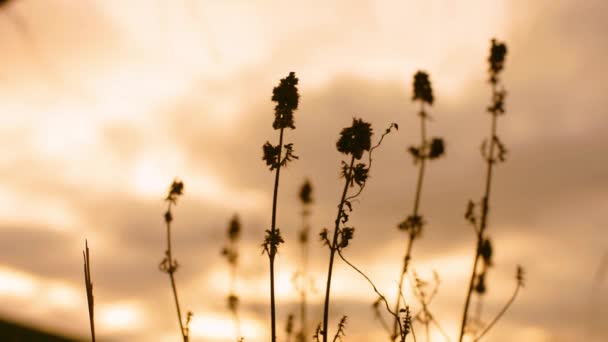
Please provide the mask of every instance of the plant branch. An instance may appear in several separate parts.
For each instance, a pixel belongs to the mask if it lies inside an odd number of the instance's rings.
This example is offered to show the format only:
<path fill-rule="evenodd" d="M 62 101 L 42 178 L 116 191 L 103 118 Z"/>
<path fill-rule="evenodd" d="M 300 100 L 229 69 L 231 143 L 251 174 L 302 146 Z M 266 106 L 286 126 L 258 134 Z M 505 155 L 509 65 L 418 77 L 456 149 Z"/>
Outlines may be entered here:
<path fill-rule="evenodd" d="M 484 329 L 476 338 L 475 336 L 474 342 L 479 341 L 497 322 L 505 313 L 509 308 L 512 304 L 516 298 L 520 289 L 523 285 L 518 281 L 517 285 L 512 295 L 505 305 L 497 315 Z"/>
<path fill-rule="evenodd" d="M 280 176 L 282 152 L 283 142 L 284 128 L 281 128 L 278 149 L 277 165 L 276 169 L 273 196 L 272 218 L 271 225 L 271 230 L 272 234 L 276 234 L 276 218 L 278 194 L 279 180 Z M 270 268 L 270 284 L 271 306 L 271 341 L 276 342 L 276 316 L 274 276 L 274 262 L 276 250 L 268 252 Z"/>
<path fill-rule="evenodd" d="M 405 255 L 403 261 L 403 265 L 400 276 L 399 286 L 397 290 L 398 294 L 397 300 L 395 306 L 395 312 L 398 312 L 400 308 L 400 302 L 398 299 L 403 287 L 404 278 L 407 273 L 412 251 L 414 241 L 417 235 L 410 232 Z M 411 217 L 418 217 L 422 186 L 424 178 L 425 164 L 427 158 L 426 154 L 422 152 L 420 155 L 420 160 L 416 191 L 414 198 L 414 203 Z M 426 127 L 425 123 L 427 116 L 424 111 L 424 101 L 420 101 L 420 113 L 419 111 L 421 136 L 420 151 L 423 151 L 427 143 L 426 134 Z M 397 328 L 399 322 L 395 321 L 393 325 L 392 340 L 396 336 Z"/>
<path fill-rule="evenodd" d="M 347 194 L 353 171 L 353 165 L 356 157 L 352 155 L 348 173 L 345 177 L 345 183 L 340 202 L 334 228 L 333 242 L 329 245 L 330 249 L 330 256 L 326 289 L 324 308 L 323 331 L 322 329 L 323 342 L 328 342 L 328 330 L 329 308 L 329 302 L 331 283 L 331 279 L 333 267 L 335 253 L 337 250 L 337 241 L 340 222 L 344 208 Z"/>

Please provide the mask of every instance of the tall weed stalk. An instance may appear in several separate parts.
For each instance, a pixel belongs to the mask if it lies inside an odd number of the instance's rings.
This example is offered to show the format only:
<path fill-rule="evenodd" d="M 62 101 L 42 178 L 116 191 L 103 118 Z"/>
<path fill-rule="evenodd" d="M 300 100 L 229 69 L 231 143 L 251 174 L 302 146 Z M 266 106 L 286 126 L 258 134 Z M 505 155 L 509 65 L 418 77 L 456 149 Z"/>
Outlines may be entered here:
<path fill-rule="evenodd" d="M 403 222 L 398 225 L 398 228 L 408 234 L 408 241 L 407 243 L 398 285 L 394 312 L 399 312 L 401 305 L 401 294 L 403 291 L 404 280 L 410 264 L 414 241 L 421 236 L 423 227 L 426 223 L 425 219 L 420 213 L 420 209 L 422 190 L 425 172 L 425 168 L 427 160 L 434 160 L 444 155 L 445 151 L 445 145 L 442 138 L 435 137 L 431 139 L 427 139 L 427 134 L 426 123 L 431 119 L 425 109 L 425 105 L 432 106 L 434 99 L 431 82 L 427 73 L 423 71 L 418 71 L 414 76 L 412 101 L 418 101 L 420 106 L 418 114 L 420 121 L 420 144 L 416 146 L 410 146 L 408 150 L 412 156 L 415 165 L 418 165 L 418 173 L 417 182 L 412 211 Z M 398 337 L 398 331 L 399 321 L 394 319 L 391 335 L 391 341 Z"/>
<path fill-rule="evenodd" d="M 298 158 L 293 152 L 293 143 L 284 144 L 284 131 L 286 128 L 295 129 L 293 113 L 298 107 L 299 99 L 298 88 L 297 90 L 298 79 L 292 71 L 286 78 L 280 80 L 280 84 L 273 89 L 272 101 L 276 102 L 275 109 L 275 118 L 273 124 L 273 128 L 279 131 L 279 141 L 278 145 L 273 145 L 267 141 L 263 146 L 263 159 L 271 171 L 276 169 L 275 174 L 271 223 L 271 228 L 267 230 L 263 244 L 264 252 L 269 256 L 270 280 L 271 314 L 271 341 L 276 342 L 276 318 L 275 295 L 275 278 L 274 261 L 280 244 L 284 242 L 279 230 L 276 225 L 278 191 L 281 166 L 286 166 L 291 161 Z"/>
<path fill-rule="evenodd" d="M 496 318 L 479 333 L 475 333 L 470 314 L 470 305 L 473 294 L 477 294 L 479 302 L 487 290 L 486 277 L 488 270 L 492 265 L 493 246 L 487 232 L 491 189 L 494 166 L 499 163 L 505 162 L 507 151 L 505 146 L 497 134 L 497 123 L 498 117 L 505 114 L 505 102 L 506 92 L 501 82 L 500 76 L 504 66 L 507 49 L 505 44 L 492 38 L 488 63 L 489 81 L 492 91 L 491 102 L 486 110 L 491 116 L 490 136 L 482 142 L 481 153 L 486 163 L 486 171 L 484 193 L 479 204 L 469 200 L 464 218 L 470 223 L 476 233 L 476 250 L 470 279 L 464 305 L 459 334 L 459 341 L 461 342 L 467 332 L 476 335 L 475 340 L 481 339 L 504 313 L 514 300 L 520 288 L 523 284 L 523 269 L 518 266 L 516 277 L 517 281 L 517 286 L 513 296 Z M 475 319 L 480 324 L 480 305 Z"/>
<path fill-rule="evenodd" d="M 318 328 L 316 336 L 322 335 L 323 342 L 328 342 L 328 326 L 330 302 L 330 293 L 332 276 L 335 254 L 346 248 L 353 237 L 355 229 L 351 226 L 346 226 L 349 220 L 349 214 L 352 210 L 352 200 L 359 196 L 363 190 L 369 175 L 372 161 L 371 155 L 374 149 L 380 145 L 385 135 L 389 133 L 393 127 L 398 128 L 396 124 L 392 124 L 384 133 L 377 144 L 372 147 L 371 140 L 373 132 L 370 124 L 360 119 L 353 119 L 352 125 L 343 129 L 336 144 L 337 150 L 350 157 L 350 162 L 342 161 L 341 177 L 345 180 L 336 218 L 334 224 L 333 236 L 330 240 L 328 229 L 323 229 L 320 235 L 321 241 L 330 248 L 330 253 L 325 296 L 322 328 Z M 334 338 L 335 342 L 343 333 L 345 321 L 345 315 L 339 325 L 338 331 Z M 368 151 L 369 160 L 367 164 L 360 162 L 354 163 L 362 159 L 364 151 Z M 357 186 L 359 190 L 347 197 L 349 188 Z"/>
<path fill-rule="evenodd" d="M 172 206 L 176 205 L 179 197 L 183 195 L 184 183 L 178 180 L 174 180 L 171 185 L 168 194 L 165 199 L 167 203 L 167 209 L 164 215 L 167 235 L 167 247 L 164 258 L 159 265 L 160 271 L 168 274 L 170 279 L 172 291 L 175 303 L 181 336 L 182 336 L 184 342 L 189 342 L 189 326 L 192 316 L 192 312 L 188 311 L 185 323 L 182 317 L 182 312 L 180 306 L 176 284 L 175 277 L 174 275 L 179 266 L 177 260 L 173 257 L 173 253 L 171 239 L 171 224 L 173 220 Z"/>

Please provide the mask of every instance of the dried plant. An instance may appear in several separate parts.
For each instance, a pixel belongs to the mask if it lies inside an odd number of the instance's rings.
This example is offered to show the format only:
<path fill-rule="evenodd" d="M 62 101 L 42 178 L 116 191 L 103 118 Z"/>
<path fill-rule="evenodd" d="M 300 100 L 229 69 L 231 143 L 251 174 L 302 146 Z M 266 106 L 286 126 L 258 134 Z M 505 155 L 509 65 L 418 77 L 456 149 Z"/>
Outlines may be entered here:
<path fill-rule="evenodd" d="M 443 336 L 446 341 L 450 341 L 450 338 L 431 312 L 429 307 L 432 301 L 438 292 L 440 281 L 439 275 L 433 270 L 433 282 L 422 280 L 414 270 L 412 277 L 413 291 L 415 297 L 421 305 L 421 310 L 412 318 L 424 325 L 426 334 L 427 341 L 430 341 L 430 326 L 432 323 Z M 430 291 L 426 290 L 431 287 Z"/>
<path fill-rule="evenodd" d="M 298 234 L 298 242 L 301 252 L 299 269 L 294 276 L 294 281 L 296 289 L 300 297 L 300 308 L 299 312 L 300 328 L 296 335 L 296 341 L 300 342 L 304 342 L 308 333 L 307 310 L 307 300 L 309 292 L 315 289 L 312 277 L 308 274 L 309 252 L 309 242 L 310 228 L 309 217 L 311 213 L 310 207 L 314 201 L 312 195 L 313 189 L 310 181 L 306 179 L 300 189 L 298 196 L 302 206 L 301 217 L 302 215 L 302 226 Z"/>
<path fill-rule="evenodd" d="M 167 247 L 164 258 L 159 265 L 160 271 L 168 274 L 170 278 L 172 290 L 176 307 L 178 320 L 181 334 L 184 342 L 188 342 L 189 338 L 189 325 L 192 316 L 192 312 L 188 311 L 186 322 L 182 321 L 182 314 L 179 302 L 175 279 L 174 275 L 179 266 L 178 262 L 173 256 L 171 240 L 171 224 L 173 220 L 172 206 L 177 204 L 178 198 L 183 195 L 184 183 L 176 179 L 172 183 L 165 199 L 167 203 L 167 209 L 164 216 L 167 234 Z"/>
<path fill-rule="evenodd" d="M 341 177 L 345 180 L 344 186 L 338 208 L 337 216 L 334 222 L 333 236 L 330 241 L 329 231 L 324 228 L 320 234 L 321 240 L 330 250 L 330 255 L 324 305 L 323 327 L 320 333 L 323 337 L 323 342 L 328 342 L 328 325 L 331 281 L 335 254 L 346 248 L 353 237 L 355 229 L 346 225 L 349 220 L 349 214 L 352 210 L 352 201 L 361 194 L 366 184 L 372 164 L 372 151 L 381 144 L 385 136 L 390 133 L 392 128 L 398 129 L 397 125 L 393 123 L 385 131 L 377 144 L 372 147 L 371 140 L 373 132 L 370 124 L 360 119 L 354 118 L 351 126 L 343 129 L 336 144 L 338 151 L 351 157 L 349 162 L 342 161 Z M 364 151 L 368 151 L 368 164 L 358 162 L 355 166 L 355 161 L 362 159 Z M 349 188 L 358 186 L 358 191 L 347 197 Z"/>
<path fill-rule="evenodd" d="M 287 342 L 291 342 L 291 338 L 293 334 L 294 330 L 294 316 L 293 314 L 289 314 L 287 320 L 285 328 L 286 338 L 286 340 Z"/>
<path fill-rule="evenodd" d="M 421 237 L 423 226 L 427 223 L 420 211 L 421 196 L 426 164 L 427 160 L 434 160 L 439 158 L 445 154 L 445 145 L 442 138 L 434 137 L 428 140 L 427 135 L 426 124 L 431 118 L 425 109 L 426 105 L 431 106 L 434 101 L 432 86 L 428 74 L 422 71 L 418 71 L 414 76 L 412 101 L 418 101 L 420 105 L 420 109 L 418 113 L 420 120 L 420 144 L 416 146 L 410 146 L 408 150 L 412 156 L 415 165 L 418 165 L 418 175 L 416 189 L 413 206 L 411 214 L 407 216 L 405 220 L 398 225 L 399 230 L 405 231 L 408 235 L 408 239 L 400 275 L 394 312 L 399 312 L 401 305 L 400 295 L 403 289 L 404 278 L 407 273 L 411 258 L 414 241 Z M 398 338 L 397 329 L 400 322 L 395 318 L 391 334 L 391 340 Z"/>
<path fill-rule="evenodd" d="M 227 232 L 228 244 L 222 248 L 221 253 L 226 259 L 230 268 L 230 280 L 229 293 L 227 299 L 228 308 L 233 316 L 235 327 L 236 337 L 237 339 L 241 338 L 241 334 L 239 312 L 239 298 L 236 292 L 236 286 L 239 256 L 238 243 L 241 233 L 241 224 L 237 215 L 235 214 L 230 221 L 228 227 Z"/>
<path fill-rule="evenodd" d="M 94 342 L 96 341 L 95 329 L 94 318 L 94 307 L 93 284 L 91 279 L 90 268 L 90 256 L 88 244 L 88 241 L 85 240 L 85 250 L 83 251 L 84 267 L 84 271 L 85 285 L 87 296 L 88 311 L 90 324 L 91 336 L 91 340 Z"/>
<path fill-rule="evenodd" d="M 413 333 L 413 329 L 411 325 L 411 316 L 409 316 L 409 306 L 405 305 L 407 311 L 402 309 L 398 312 L 393 312 L 390 307 L 386 298 L 377 288 L 371 279 L 362 271 L 348 260 L 347 260 L 340 249 L 337 252 L 341 259 L 363 277 L 372 287 L 378 298 L 373 305 L 376 313 L 380 316 L 380 306 L 383 302 L 386 310 L 398 323 L 398 334 L 400 342 L 405 342 L 406 338 L 410 331 Z M 384 325 L 385 329 L 389 329 L 387 325 Z M 405 316 L 398 314 L 400 313 L 406 314 Z M 382 319 L 381 322 L 385 323 Z"/>
<path fill-rule="evenodd" d="M 275 109 L 275 119 L 273 123 L 273 128 L 280 131 L 279 138 L 279 142 L 276 146 L 267 141 L 263 146 L 263 159 L 271 171 L 276 169 L 273 196 L 272 216 L 271 223 L 271 228 L 267 230 L 263 244 L 264 252 L 269 256 L 270 272 L 271 321 L 271 341 L 276 342 L 276 314 L 275 303 L 274 272 L 274 261 L 280 244 L 284 242 L 279 230 L 276 225 L 278 190 L 281 166 L 286 166 L 291 160 L 299 158 L 293 153 L 293 143 L 284 144 L 283 140 L 284 136 L 284 130 L 287 128 L 295 129 L 293 113 L 298 107 L 299 99 L 299 95 L 297 87 L 298 80 L 294 72 L 290 72 L 288 76 L 280 80 L 280 84 L 273 89 L 272 101 L 276 102 Z M 283 148 L 286 150 L 283 155 Z"/>
<path fill-rule="evenodd" d="M 494 165 L 504 162 L 507 151 L 504 144 L 497 134 L 497 118 L 505 113 L 504 102 L 507 93 L 501 83 L 500 74 L 503 69 L 507 49 L 505 44 L 492 38 L 489 59 L 489 80 L 492 90 L 491 104 L 487 107 L 487 111 L 492 117 L 489 139 L 482 141 L 481 153 L 486 163 L 485 192 L 479 203 L 469 201 L 465 214 L 465 218 L 471 225 L 476 233 L 477 243 L 473 266 L 463 311 L 459 336 L 461 342 L 466 333 L 475 333 L 476 329 L 472 329 L 471 318 L 469 312 L 470 302 L 474 293 L 478 296 L 479 304 L 478 314 L 476 320 L 480 322 L 481 297 L 487 292 L 486 274 L 492 265 L 493 246 L 487 233 L 491 186 Z M 493 326 L 495 322 L 491 322 L 478 336 L 485 334 L 489 328 Z M 518 290 L 520 282 L 520 276 L 524 276 L 518 267 Z"/>

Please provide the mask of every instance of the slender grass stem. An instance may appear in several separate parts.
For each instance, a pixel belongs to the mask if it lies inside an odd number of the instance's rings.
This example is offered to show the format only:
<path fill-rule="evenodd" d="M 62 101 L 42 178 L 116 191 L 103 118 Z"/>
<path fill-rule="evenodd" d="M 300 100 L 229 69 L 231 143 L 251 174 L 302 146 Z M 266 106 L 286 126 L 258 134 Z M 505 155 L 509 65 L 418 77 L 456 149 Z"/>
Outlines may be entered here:
<path fill-rule="evenodd" d="M 175 279 L 174 274 L 176 270 L 176 263 L 172 256 L 171 229 L 171 220 L 166 220 L 167 242 L 167 247 L 166 256 L 168 261 L 168 265 L 167 272 L 170 278 L 171 285 L 176 308 L 179 325 L 181 334 L 184 342 L 188 342 L 188 335 L 187 335 L 183 325 L 183 321 L 178 297 L 178 293 Z M 172 201 L 168 201 L 167 213 L 171 212 L 172 205 Z"/>
<path fill-rule="evenodd" d="M 491 189 L 491 184 L 493 172 L 493 167 L 495 162 L 494 157 L 494 151 L 496 147 L 497 113 L 493 111 L 491 113 L 492 117 L 491 126 L 489 152 L 486 158 L 486 169 L 485 188 L 484 195 L 482 199 L 481 210 L 481 217 L 479 229 L 477 231 L 477 245 L 474 259 L 473 268 L 470 279 L 464 307 L 459 336 L 459 342 L 463 339 L 468 318 L 468 314 L 471 298 L 473 292 L 475 280 L 478 265 L 481 254 L 481 246 L 483 242 L 485 230 L 487 226 L 487 222 L 489 209 L 489 201 Z M 495 97 L 497 93 L 496 83 L 492 82 L 492 89 L 493 97 Z"/>
<path fill-rule="evenodd" d="M 475 336 L 474 342 L 476 342 L 480 340 L 496 323 L 505 313 L 509 308 L 512 304 L 516 298 L 521 287 L 521 283 L 520 285 L 519 281 L 514 292 L 510 298 L 505 305 L 497 315 L 484 329 L 476 338 Z"/>
<path fill-rule="evenodd" d="M 95 331 L 94 316 L 94 308 L 93 285 L 91 280 L 90 267 L 90 257 L 88 243 L 85 239 L 85 251 L 83 251 L 84 265 L 85 286 L 87 295 L 87 300 L 89 317 L 91 334 L 91 338 L 92 342 L 96 341 Z"/>
<path fill-rule="evenodd" d="M 277 205 L 279 181 L 280 177 L 281 163 L 283 142 L 284 128 L 280 129 L 279 147 L 276 172 L 275 177 L 273 196 L 272 218 L 271 223 L 271 231 L 274 235 L 276 231 L 276 221 Z M 274 266 L 275 252 L 272 250 L 269 254 L 270 276 L 270 285 L 271 307 L 271 341 L 276 342 L 276 316 L 275 297 Z"/>
<path fill-rule="evenodd" d="M 407 273 L 412 251 L 414 241 L 417 236 L 410 234 L 403 261 L 403 265 L 400 276 L 399 285 L 397 291 L 396 303 L 394 311 L 398 312 L 400 308 L 400 295 L 402 291 L 405 276 Z M 417 183 L 415 196 L 414 197 L 414 203 L 412 212 L 412 216 L 417 216 L 419 211 L 422 187 L 424 176 L 426 157 L 425 153 L 421 153 Z M 426 144 L 426 115 L 424 111 L 424 102 L 420 100 L 420 114 L 419 112 L 420 120 L 421 142 L 420 147 L 423 151 Z M 393 326 L 391 338 L 393 341 L 397 335 L 397 327 L 399 326 L 399 322 L 395 319 Z"/>
<path fill-rule="evenodd" d="M 323 331 L 322 330 L 323 342 L 328 342 L 328 330 L 329 308 L 329 304 L 331 281 L 334 259 L 337 248 L 337 241 L 340 222 L 346 197 L 351 180 L 355 158 L 354 155 L 351 159 L 348 173 L 345 178 L 345 183 L 340 202 L 338 209 L 338 213 L 335 222 L 334 233 L 331 245 L 330 246 L 330 258 L 329 263 L 324 306 Z"/>

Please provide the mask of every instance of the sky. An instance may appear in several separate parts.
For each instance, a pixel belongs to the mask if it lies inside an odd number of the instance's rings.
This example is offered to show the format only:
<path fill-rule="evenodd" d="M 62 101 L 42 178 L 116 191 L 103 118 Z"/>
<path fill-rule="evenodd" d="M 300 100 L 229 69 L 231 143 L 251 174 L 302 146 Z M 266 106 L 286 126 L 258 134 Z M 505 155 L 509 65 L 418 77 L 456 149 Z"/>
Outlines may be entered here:
<path fill-rule="evenodd" d="M 400 124 L 375 153 L 370 179 L 350 218 L 357 232 L 345 255 L 370 276 L 392 302 L 408 237 L 395 227 L 411 210 L 417 170 L 405 149 L 419 140 L 417 107 L 411 100 L 413 75 L 418 69 L 429 72 L 435 96 L 428 133 L 446 140 L 446 157 L 428 164 L 420 207 L 429 224 L 414 248 L 412 266 L 425 280 L 437 271 L 442 283 L 430 308 L 451 339 L 456 341 L 476 239 L 463 217 L 467 201 L 481 197 L 485 170 L 478 148 L 491 127 L 485 109 L 490 100 L 486 61 L 491 38 L 506 42 L 508 49 L 503 80 L 507 92 L 506 115 L 499 118 L 498 132 L 509 151 L 507 161 L 495 169 L 488 233 L 493 239 L 495 253 L 482 313 L 489 322 L 515 289 L 515 269 L 520 263 L 526 270 L 526 283 L 510 310 L 485 339 L 489 341 L 605 341 L 608 331 L 600 318 L 608 316 L 608 279 L 599 266 L 608 256 L 607 212 L 608 208 L 607 99 L 602 89 L 608 78 L 607 2 L 603 1 L 418 1 L 312 0 L 304 2 L 249 0 L 204 1 L 188 0 L 12 0 L 0 8 L 0 142 L 0 282 L 1 317 L 88 339 L 88 316 L 82 269 L 82 249 L 89 240 L 98 337 L 114 341 L 177 341 L 179 335 L 169 278 L 157 269 L 165 251 L 164 196 L 176 176 L 185 183 L 185 193 L 174 210 L 174 254 L 181 265 L 176 275 L 182 307 L 195 313 L 191 326 L 192 341 L 235 341 L 235 331 L 226 303 L 229 280 L 228 264 L 220 255 L 230 217 L 238 213 L 243 225 L 237 290 L 241 300 L 242 331 L 247 341 L 269 341 L 268 261 L 259 244 L 270 225 L 274 176 L 261 160 L 263 142 L 279 140 L 273 122 L 272 88 L 292 70 L 299 77 L 300 107 L 295 113 L 296 128 L 285 133 L 300 158 L 281 173 L 277 224 L 285 238 L 276 261 L 279 340 L 285 340 L 286 317 L 297 310 L 298 299 L 291 279 L 298 266 L 297 230 L 301 227 L 298 187 L 309 177 L 314 187 L 311 222 L 314 236 L 324 227 L 331 228 L 343 183 L 339 176 L 341 156 L 334 147 L 340 131 L 356 116 L 371 122 L 377 135 L 392 122 Z M 330 335 L 343 315 L 348 315 L 345 341 L 387 340 L 370 307 L 376 296 L 366 281 L 342 262 L 337 262 L 333 279 Z M 311 296 L 310 323 L 322 320 L 322 302 L 329 252 L 314 238 L 311 247 L 311 272 L 316 290 Z M 445 340 L 433 329 L 433 341 Z"/>

